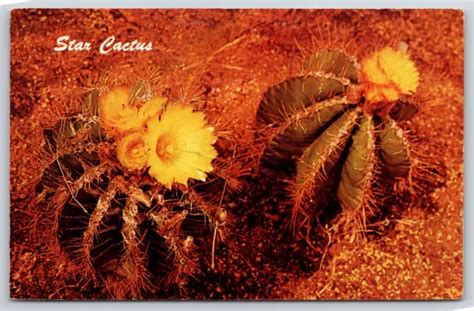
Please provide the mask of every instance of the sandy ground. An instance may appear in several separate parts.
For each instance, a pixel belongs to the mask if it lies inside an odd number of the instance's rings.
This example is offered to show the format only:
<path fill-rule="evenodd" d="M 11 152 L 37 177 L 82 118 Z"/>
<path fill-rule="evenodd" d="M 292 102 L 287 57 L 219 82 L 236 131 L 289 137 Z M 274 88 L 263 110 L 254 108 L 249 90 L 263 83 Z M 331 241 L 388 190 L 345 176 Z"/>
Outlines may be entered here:
<path fill-rule="evenodd" d="M 11 221 L 12 229 L 11 252 L 11 296 L 15 298 L 106 298 L 97 288 L 78 289 L 72 280 L 56 278 L 57 270 L 47 252 L 47 237 L 29 234 L 26 224 L 33 216 L 26 205 L 41 167 L 40 154 L 43 127 L 53 125 L 67 109 L 68 98 L 78 93 L 87 78 L 104 74 L 119 77 L 151 67 L 159 68 L 167 77 L 168 92 L 180 92 L 189 85 L 207 101 L 210 110 L 219 111 L 235 121 L 229 126 L 237 142 L 245 147 L 252 135 L 255 113 L 262 95 L 268 87 L 296 73 L 303 56 L 323 48 L 340 47 L 359 58 L 382 46 L 407 42 L 422 75 L 421 95 L 429 102 L 410 126 L 422 143 L 431 146 L 430 156 L 440 163 L 440 181 L 423 187 L 416 200 L 396 205 L 368 239 L 357 244 L 342 240 L 325 247 L 328 237 L 320 237 L 321 248 L 315 251 L 292 239 L 285 229 L 283 208 L 269 196 L 265 179 L 257 177 L 246 180 L 248 189 L 227 202 L 227 209 L 232 220 L 226 241 L 217 248 L 216 269 L 203 268 L 203 272 L 190 282 L 186 293 L 169 293 L 170 298 L 224 299 L 460 299 L 463 292 L 463 99 L 463 12 L 426 10 L 406 11 L 387 10 L 371 11 L 334 10 L 324 11 L 286 10 L 99 10 L 24 10 L 11 13 Z M 137 39 L 154 42 L 154 52 L 99 54 L 97 46 L 111 33 L 121 40 Z M 91 41 L 94 47 L 90 52 L 54 53 L 52 49 L 56 38 L 66 33 L 77 39 Z M 144 298 L 158 298 L 150 294 Z"/>

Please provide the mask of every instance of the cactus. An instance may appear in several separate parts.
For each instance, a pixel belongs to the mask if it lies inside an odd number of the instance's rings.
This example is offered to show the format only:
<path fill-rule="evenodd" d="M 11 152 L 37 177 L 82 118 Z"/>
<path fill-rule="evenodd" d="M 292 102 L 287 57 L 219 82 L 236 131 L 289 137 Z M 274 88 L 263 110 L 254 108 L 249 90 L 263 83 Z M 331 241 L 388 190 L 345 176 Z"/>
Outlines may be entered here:
<path fill-rule="evenodd" d="M 292 226 L 309 227 L 320 211 L 334 202 L 338 202 L 341 209 L 339 220 L 344 226 L 350 226 L 358 232 L 365 232 L 368 219 L 377 215 L 379 189 L 377 185 L 389 176 L 395 179 L 410 179 L 413 172 L 414 160 L 407 134 L 401 126 L 402 122 L 409 120 L 420 110 L 412 97 L 418 85 L 418 72 L 405 52 L 386 48 L 372 54 L 360 66 L 355 59 L 338 50 L 325 50 L 312 55 L 304 62 L 302 75 L 290 78 L 269 88 L 264 95 L 257 112 L 257 121 L 265 126 L 268 136 L 262 163 L 273 170 L 288 171 L 287 167 L 295 167 L 295 175 L 289 184 L 292 208 Z"/>
<path fill-rule="evenodd" d="M 32 205 L 41 206 L 54 218 L 51 227 L 54 241 L 66 258 L 71 272 L 87 282 L 91 281 L 113 297 L 118 299 L 142 297 L 144 291 L 157 292 L 162 286 L 175 285 L 183 289 L 189 276 L 198 272 L 201 253 L 210 254 L 210 244 L 222 239 L 226 213 L 221 207 L 204 197 L 207 193 L 204 183 L 188 181 L 186 176 L 206 180 L 206 173 L 214 168 L 208 166 L 217 153 L 211 145 L 215 140 L 211 127 L 198 128 L 204 121 L 204 114 L 194 112 L 188 107 L 166 103 L 166 99 L 157 97 L 151 99 L 143 81 L 139 81 L 127 94 L 130 106 L 123 110 L 127 118 L 117 118 L 117 107 L 111 110 L 101 103 L 101 99 L 107 104 L 107 96 L 113 97 L 112 104 L 120 99 L 123 88 L 116 88 L 107 92 L 97 89 L 90 90 L 84 98 L 81 111 L 71 113 L 61 119 L 56 126 L 44 130 L 44 153 L 48 163 L 36 187 L 36 199 Z M 179 158 L 174 165 L 169 164 L 172 151 L 177 155 L 179 151 L 170 144 L 157 146 L 149 152 L 158 152 L 163 147 L 168 153 L 166 158 L 154 159 L 148 174 L 141 160 L 143 155 L 147 161 L 151 158 L 137 151 L 134 139 L 152 135 L 131 130 L 137 121 L 126 113 L 135 111 L 150 117 L 146 127 L 149 133 L 154 126 L 163 133 L 165 119 L 172 109 L 185 114 L 188 122 L 194 124 L 193 133 L 188 133 L 198 145 L 203 138 L 209 144 L 203 147 L 209 156 L 205 159 L 203 150 L 196 159 L 194 154 L 180 154 L 186 161 L 186 167 L 192 167 L 194 160 L 197 172 L 170 172 L 183 168 Z"/>

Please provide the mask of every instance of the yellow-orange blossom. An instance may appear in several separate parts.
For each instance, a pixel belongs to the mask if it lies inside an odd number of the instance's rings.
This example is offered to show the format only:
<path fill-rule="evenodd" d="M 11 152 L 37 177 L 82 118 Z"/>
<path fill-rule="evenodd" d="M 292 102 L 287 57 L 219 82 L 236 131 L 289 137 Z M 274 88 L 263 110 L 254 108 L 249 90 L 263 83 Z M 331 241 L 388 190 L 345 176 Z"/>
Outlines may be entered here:
<path fill-rule="evenodd" d="M 419 73 L 414 63 L 405 52 L 386 47 L 381 50 L 374 53 L 365 60 L 362 64 L 362 81 L 364 88 L 366 101 L 370 103 L 379 102 L 392 102 L 397 100 L 403 95 L 410 95 L 415 92 L 419 84 Z"/>
<path fill-rule="evenodd" d="M 99 104 L 101 122 L 109 135 L 117 139 L 117 156 L 122 165 L 131 170 L 137 170 L 148 166 L 150 175 L 170 189 L 172 183 L 180 183 L 186 185 L 189 178 L 205 180 L 208 172 L 212 171 L 212 160 L 218 155 L 212 144 L 217 140 L 213 133 L 213 128 L 208 126 L 203 113 L 193 111 L 191 107 L 174 104 L 168 104 L 167 108 L 163 109 L 166 99 L 158 97 L 153 98 L 145 103 L 139 108 L 134 107 L 129 101 L 130 89 L 116 88 L 100 97 Z"/>
<path fill-rule="evenodd" d="M 193 112 L 192 108 L 184 105 L 170 105 L 162 114 L 160 118 L 152 118 L 147 123 L 147 132 L 145 140 L 150 149 L 148 157 L 149 174 L 170 189 L 173 182 L 187 184 L 188 179 L 192 178 L 204 181 L 208 172 L 212 171 L 212 160 L 217 156 L 217 152 L 212 145 L 216 142 L 216 137 L 213 133 L 213 128 L 207 125 L 203 113 L 199 112 Z"/>
<path fill-rule="evenodd" d="M 109 92 L 102 94 L 99 98 L 99 116 L 102 125 L 110 136 L 115 137 L 123 136 L 132 130 L 138 130 L 143 128 L 146 121 L 153 116 L 159 115 L 166 101 L 166 98 L 160 97 L 154 97 L 142 104 L 140 108 L 136 107 L 139 106 L 129 102 L 131 90 L 127 88 L 119 87 L 111 89 Z"/>

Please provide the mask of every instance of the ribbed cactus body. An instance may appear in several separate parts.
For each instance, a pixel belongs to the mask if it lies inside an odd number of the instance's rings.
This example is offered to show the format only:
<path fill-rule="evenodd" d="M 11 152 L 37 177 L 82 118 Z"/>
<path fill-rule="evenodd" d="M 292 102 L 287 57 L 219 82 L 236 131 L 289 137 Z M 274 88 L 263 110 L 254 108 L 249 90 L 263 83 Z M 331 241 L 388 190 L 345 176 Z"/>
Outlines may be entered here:
<path fill-rule="evenodd" d="M 139 298 L 144 290 L 158 290 L 161 285 L 171 284 L 181 287 L 185 285 L 188 276 L 196 272 L 199 261 L 196 242 L 202 246 L 210 243 L 216 221 L 220 222 L 220 231 L 223 227 L 222 211 L 204 200 L 190 187 L 175 187 L 169 191 L 143 171 L 131 172 L 122 167 L 116 157 L 114 140 L 106 135 L 99 123 L 97 105 L 98 91 L 93 90 L 86 95 L 80 112 L 64 117 L 52 128 L 44 130 L 45 158 L 50 159 L 36 188 L 38 204 L 42 204 L 54 214 L 52 233 L 74 269 L 87 280 L 93 280 L 116 298 Z"/>
<path fill-rule="evenodd" d="M 265 165 L 273 169 L 281 169 L 294 161 L 296 165 L 296 172 L 290 190 L 293 201 L 293 220 L 297 222 L 299 215 L 303 214 L 305 219 L 327 205 L 330 200 L 337 200 L 342 208 L 342 218 L 364 225 L 366 219 L 374 214 L 375 197 L 374 184 L 380 170 L 398 178 L 405 178 L 409 176 L 413 164 L 411 159 L 409 143 L 403 130 L 398 123 L 412 118 L 418 111 L 418 107 L 404 98 L 393 103 L 367 106 L 361 91 L 359 66 L 354 59 L 349 57 L 340 51 L 325 51 L 309 56 L 303 66 L 304 75 L 291 78 L 269 88 L 264 95 L 257 113 L 257 120 L 273 130 L 263 156 Z"/>

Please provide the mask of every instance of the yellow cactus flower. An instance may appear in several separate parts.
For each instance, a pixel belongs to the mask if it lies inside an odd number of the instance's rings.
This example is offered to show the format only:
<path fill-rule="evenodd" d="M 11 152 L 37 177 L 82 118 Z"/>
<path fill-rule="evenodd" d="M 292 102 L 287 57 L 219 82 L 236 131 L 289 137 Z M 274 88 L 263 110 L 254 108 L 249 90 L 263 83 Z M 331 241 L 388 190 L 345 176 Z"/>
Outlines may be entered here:
<path fill-rule="evenodd" d="M 99 107 L 100 119 L 104 127 L 112 137 L 118 137 L 122 136 L 131 130 L 136 130 L 142 128 L 147 120 L 160 114 L 164 104 L 167 99 L 162 97 L 155 97 L 145 102 L 139 109 L 129 103 L 129 98 L 131 90 L 127 88 L 119 87 L 113 89 L 106 93 L 102 94 L 99 98 Z"/>
<path fill-rule="evenodd" d="M 419 84 L 419 73 L 414 63 L 405 52 L 387 47 L 374 53 L 363 62 L 362 69 L 363 84 L 365 89 L 365 97 L 368 102 L 390 102 L 398 100 L 403 95 L 410 95 L 415 92 Z"/>
<path fill-rule="evenodd" d="M 119 88 L 115 88 L 106 93 L 102 94 L 99 98 L 99 115 L 101 123 L 107 131 L 110 136 L 117 136 L 129 130 L 140 127 L 141 123 L 142 123 L 138 117 L 138 108 L 129 105 L 129 101 L 130 89 L 120 87 Z"/>
<path fill-rule="evenodd" d="M 148 145 L 144 139 L 144 132 L 132 132 L 119 140 L 117 146 L 117 154 L 118 158 L 122 165 L 131 170 L 138 170 L 145 167 L 147 163 L 149 151 Z"/>
<path fill-rule="evenodd" d="M 142 105 L 139 110 L 139 118 L 144 122 L 148 121 L 150 118 L 159 116 L 160 115 L 164 105 L 166 103 L 167 99 L 162 97 L 153 97 Z"/>
<path fill-rule="evenodd" d="M 213 146 L 217 138 L 213 133 L 213 128 L 208 126 L 206 123 L 204 114 L 200 112 L 193 112 L 191 107 L 180 105 L 169 105 L 162 113 L 160 118 L 152 118 L 146 123 L 147 127 L 147 134 L 145 139 L 150 149 L 148 157 L 149 174 L 169 189 L 173 183 L 187 184 L 187 180 L 191 178 L 206 181 L 207 173 L 213 170 L 211 161 L 218 155 Z"/>

